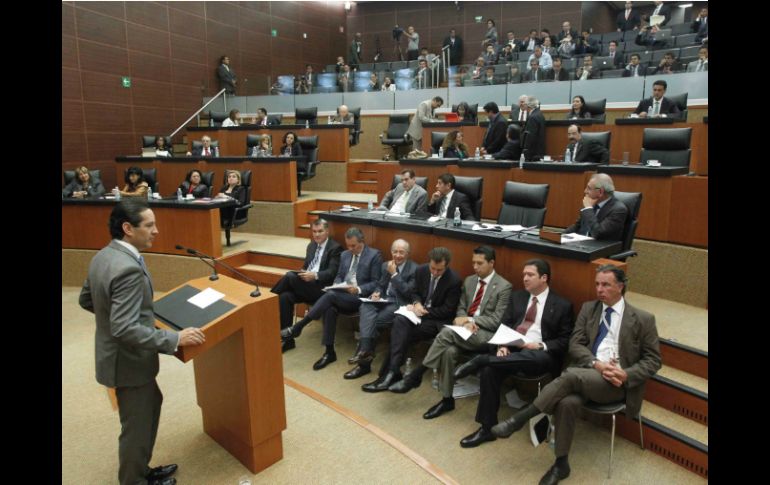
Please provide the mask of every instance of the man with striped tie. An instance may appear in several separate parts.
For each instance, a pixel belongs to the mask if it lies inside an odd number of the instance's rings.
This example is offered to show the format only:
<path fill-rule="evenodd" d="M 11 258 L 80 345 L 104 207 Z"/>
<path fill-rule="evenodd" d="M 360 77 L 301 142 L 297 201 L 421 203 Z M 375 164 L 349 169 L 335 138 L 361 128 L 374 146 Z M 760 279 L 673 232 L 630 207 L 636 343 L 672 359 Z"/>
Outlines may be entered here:
<path fill-rule="evenodd" d="M 624 203 L 613 196 L 615 189 L 613 181 L 609 175 L 602 173 L 597 173 L 589 181 L 584 190 L 583 207 L 576 222 L 564 230 L 564 234 L 576 233 L 602 240 L 621 241 L 628 213 L 628 209 Z"/>
<path fill-rule="evenodd" d="M 567 458 L 580 408 L 584 402 L 611 403 L 625 400 L 625 415 L 636 419 L 640 411 L 646 381 L 656 373 L 661 366 L 661 357 L 654 315 L 630 305 L 624 299 L 628 279 L 623 270 L 611 264 L 599 266 L 595 278 L 597 300 L 585 303 L 578 316 L 569 344 L 570 365 L 560 377 L 544 387 L 534 402 L 516 413 L 510 418 L 492 427 L 495 436 L 505 438 L 521 428 L 533 417 L 541 413 L 555 415 L 556 440 L 555 449 L 556 462 L 541 479 L 540 484 L 555 484 L 569 476 L 570 470 Z"/>

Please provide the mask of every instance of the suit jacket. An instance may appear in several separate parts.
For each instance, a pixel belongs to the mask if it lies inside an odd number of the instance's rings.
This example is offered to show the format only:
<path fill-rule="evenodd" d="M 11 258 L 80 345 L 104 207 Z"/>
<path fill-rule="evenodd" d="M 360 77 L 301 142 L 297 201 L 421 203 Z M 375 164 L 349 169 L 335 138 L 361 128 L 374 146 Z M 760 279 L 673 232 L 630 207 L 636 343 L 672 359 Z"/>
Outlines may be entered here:
<path fill-rule="evenodd" d="M 239 185 L 235 186 L 230 194 L 226 194 L 233 198 L 238 206 L 245 205 L 248 201 L 248 194 L 245 185 Z M 228 184 L 224 184 L 219 192 L 225 194 L 225 192 L 228 188 Z M 228 209 L 233 209 L 225 207 L 221 210 Z"/>
<path fill-rule="evenodd" d="M 291 145 L 291 156 L 301 156 L 303 155 L 302 148 L 299 142 L 296 142 Z M 282 145 L 278 155 L 283 155 L 287 147 L 287 145 Z"/>
<path fill-rule="evenodd" d="M 507 141 L 506 143 L 499 152 L 492 154 L 492 158 L 500 160 L 519 160 L 521 153 L 521 148 L 520 144 L 518 140 L 511 141 Z"/>
<path fill-rule="evenodd" d="M 623 55 L 620 51 L 616 50 L 615 55 L 610 60 L 613 69 L 618 69 L 623 67 Z M 604 57 L 609 57 L 609 53 L 606 53 L 608 54 Z"/>
<path fill-rule="evenodd" d="M 358 42 L 354 39 L 351 43 L 349 50 L 348 61 L 351 68 L 361 63 L 361 56 L 358 51 Z M 364 50 L 361 48 L 362 52 Z"/>
<path fill-rule="evenodd" d="M 353 125 L 355 121 L 354 115 L 352 113 L 348 113 L 347 117 L 342 117 L 338 114 L 332 117 L 332 121 L 336 123 L 344 124 Z"/>
<path fill-rule="evenodd" d="M 454 46 L 452 46 L 451 39 L 448 35 L 444 40 L 442 46 L 449 46 L 450 61 L 450 65 L 457 65 L 462 62 L 463 48 L 463 43 L 462 39 L 458 36 L 455 37 L 455 41 Z"/>
<path fill-rule="evenodd" d="M 629 15 L 628 19 L 625 18 L 625 9 L 621 10 L 618 15 L 616 19 L 616 24 L 618 29 L 625 32 L 633 29 L 641 25 L 641 17 L 638 11 L 632 8 Z"/>
<path fill-rule="evenodd" d="M 511 107 L 511 109 L 510 120 L 518 122 L 521 111 L 517 104 Z M 528 114 L 527 117 L 529 116 Z"/>
<path fill-rule="evenodd" d="M 414 282 L 415 272 L 418 265 L 410 259 L 407 259 L 404 264 L 403 269 L 391 278 L 391 274 L 387 270 L 388 262 L 382 262 L 381 275 L 377 287 L 374 291 L 379 291 L 381 298 L 393 299 L 386 292 L 390 283 L 396 295 L 396 303 L 400 306 L 407 305 L 412 303 L 411 298 L 414 288 Z"/>
<path fill-rule="evenodd" d="M 475 218 L 470 204 L 470 199 L 463 193 L 455 189 L 451 199 L 447 208 L 447 218 L 449 219 L 453 218 L 456 206 L 460 208 L 461 218 L 465 220 L 472 220 Z M 427 211 L 435 215 L 439 215 L 439 211 L 444 199 L 447 196 L 441 196 L 435 203 L 427 205 Z"/>
<path fill-rule="evenodd" d="M 556 75 L 555 70 L 551 69 L 546 71 L 545 79 L 550 80 L 566 81 L 569 80 L 569 72 L 563 68 L 559 70 L 558 78 Z"/>
<path fill-rule="evenodd" d="M 82 184 L 77 176 L 62 190 L 62 197 L 72 197 L 73 192 L 86 190 L 87 194 L 87 197 L 99 197 L 105 193 L 105 188 L 100 180 L 94 177 L 90 177 L 87 187 L 83 188 Z"/>
<path fill-rule="evenodd" d="M 553 357 L 557 364 L 551 373 L 558 374 L 561 368 L 568 349 L 570 338 L 573 328 L 572 303 L 560 296 L 550 289 L 548 297 L 544 303 L 538 299 L 538 305 L 544 305 L 541 321 L 541 334 L 548 353 Z M 526 312 L 530 304 L 530 293 L 524 290 L 511 291 L 509 303 L 500 322 L 514 329 L 523 322 Z"/>
<path fill-rule="evenodd" d="M 356 273 L 356 281 L 360 291 L 358 296 L 363 297 L 368 297 L 377 288 L 381 275 L 382 257 L 380 251 L 369 246 L 365 245 L 363 250 L 359 257 Z M 340 259 L 340 265 L 334 283 L 336 284 L 344 281 L 353 259 L 353 254 L 349 249 L 342 252 Z"/>
<path fill-rule="evenodd" d="M 661 368 L 661 358 L 657 330 L 654 315 L 630 305 L 626 299 L 619 335 L 619 353 L 620 365 L 629 377 L 624 384 L 626 391 L 627 416 L 638 416 L 643 398 L 645 382 Z M 595 357 L 591 350 L 597 337 L 602 316 L 602 303 L 598 300 L 585 303 L 578 315 L 569 344 L 569 357 L 573 366 L 590 367 L 591 362 Z"/>
<path fill-rule="evenodd" d="M 575 46 L 573 53 L 575 56 L 587 54 L 595 54 L 599 52 L 598 42 L 594 39 L 590 39 L 586 40 L 582 38 L 578 38 L 576 41 Z"/>
<path fill-rule="evenodd" d="M 426 211 L 428 196 L 427 191 L 420 186 L 421 185 L 415 184 L 411 191 L 410 197 L 405 207 L 405 212 L 412 214 Z M 387 192 L 380 203 L 380 207 L 390 209 L 395 201 L 397 201 L 405 191 L 402 184 L 399 183 L 395 188 Z"/>
<path fill-rule="evenodd" d="M 586 231 L 590 231 L 590 236 L 596 239 L 615 241 L 620 241 L 628 214 L 628 210 L 625 204 L 612 196 L 597 214 L 593 209 L 585 209 L 580 211 L 577 221 L 572 225 L 565 229 L 565 233 L 570 233 L 575 232 L 585 235 Z"/>
<path fill-rule="evenodd" d="M 583 137 L 578 144 L 578 150 L 574 157 L 574 162 L 606 163 L 609 163 L 609 152 L 601 143 L 595 140 L 587 140 Z M 570 152 L 574 152 L 574 142 L 568 145 Z"/>
<path fill-rule="evenodd" d="M 149 274 L 145 272 L 137 258 L 125 247 L 113 240 L 94 257 L 89 267 L 88 276 L 81 291 L 79 302 L 81 307 L 95 314 L 96 322 L 95 349 L 96 367 L 96 379 L 100 384 L 111 387 L 141 386 L 154 380 L 159 370 L 158 352 L 173 354 L 177 346 L 179 338 L 178 333 L 154 328 L 155 316 L 153 312 L 153 292 Z"/>
<path fill-rule="evenodd" d="M 198 198 L 209 197 L 209 188 L 206 184 L 201 183 L 193 189 L 192 194 L 194 198 Z M 186 180 L 181 183 L 179 187 L 184 197 L 189 193 L 190 186 L 191 184 Z"/>
<path fill-rule="evenodd" d="M 329 286 L 333 282 L 334 278 L 338 272 L 340 264 L 340 257 L 343 249 L 336 241 L 329 237 L 327 240 L 326 246 L 322 255 L 320 265 L 317 274 L 317 283 L 323 287 Z M 315 241 L 311 241 L 308 245 L 306 251 L 306 257 L 303 263 L 303 268 L 308 269 L 313 261 L 318 245 Z"/>
<path fill-rule="evenodd" d="M 204 156 L 203 153 L 204 148 L 201 144 L 201 146 L 193 147 L 191 151 L 192 156 L 197 157 Z M 208 155 L 213 157 L 215 152 L 215 146 L 211 145 L 209 148 L 211 155 Z"/>
<path fill-rule="evenodd" d="M 672 116 L 678 116 L 681 114 L 677 105 L 664 96 L 661 100 L 659 110 L 660 114 L 664 114 Z M 650 107 L 653 106 L 653 101 L 651 96 L 650 98 L 646 98 L 640 101 L 634 113 L 638 114 L 642 112 L 647 112 Z"/>
<path fill-rule="evenodd" d="M 524 143 L 523 148 L 526 160 L 531 160 L 540 159 L 545 153 L 545 120 L 539 108 L 536 108 L 530 112 L 523 130 L 528 134 L 522 133 Z"/>
<path fill-rule="evenodd" d="M 645 31 L 640 31 L 635 40 L 635 43 L 638 45 L 647 46 L 648 48 L 655 49 L 662 48 L 668 45 L 668 39 L 659 39 L 649 30 L 643 30 Z"/>
<path fill-rule="evenodd" d="M 431 100 L 429 99 L 420 103 L 412 119 L 409 127 L 407 133 L 413 140 L 422 140 L 422 123 L 433 121 L 433 111 L 431 106 Z"/>
<path fill-rule="evenodd" d="M 512 287 L 510 283 L 496 272 L 494 276 L 486 288 L 478 310 L 473 318 L 475 323 L 478 327 L 493 333 L 497 331 L 510 299 L 510 294 L 512 291 Z M 468 316 L 467 312 L 475 297 L 476 287 L 480 278 L 474 274 L 465 279 L 456 316 L 459 317 Z"/>
<path fill-rule="evenodd" d="M 454 319 L 460 299 L 462 282 L 458 275 L 451 268 L 447 268 L 439 280 L 431 298 L 431 306 L 427 315 L 423 317 L 437 320 L 450 321 Z M 431 278 L 429 262 L 418 267 L 415 271 L 414 283 L 411 298 L 411 303 L 416 303 L 427 304 L 427 300 Z"/>
<path fill-rule="evenodd" d="M 537 79 L 535 79 L 536 74 L 534 70 L 528 70 L 524 76 L 524 80 L 527 82 L 538 82 L 543 81 L 547 79 L 546 73 L 547 71 L 539 67 L 537 71 Z"/>
<path fill-rule="evenodd" d="M 238 79 L 231 67 L 227 66 L 226 68 L 224 64 L 220 64 L 217 69 L 217 76 L 219 80 L 220 86 L 220 90 L 224 88 L 228 94 L 235 94 L 235 85 L 234 81 Z"/>
<path fill-rule="evenodd" d="M 658 15 L 661 15 L 665 17 L 663 21 L 660 25 L 662 27 L 664 26 L 670 21 L 671 17 L 671 8 L 669 4 L 663 3 L 659 11 Z M 652 11 L 651 14 L 649 15 L 652 15 Z M 653 11 L 654 13 L 654 8 Z"/>
<path fill-rule="evenodd" d="M 700 61 L 700 59 L 696 59 L 696 60 L 690 62 L 687 67 L 687 72 L 696 72 L 698 66 Z M 708 71 L 708 60 L 705 60 L 703 67 L 703 71 Z"/>
<path fill-rule="evenodd" d="M 647 63 L 640 62 L 637 69 L 638 71 L 638 76 L 643 77 L 645 76 L 647 67 Z M 623 77 L 631 77 L 633 76 L 631 63 L 630 63 L 624 68 Z"/>
<path fill-rule="evenodd" d="M 494 153 L 500 151 L 506 142 L 507 122 L 502 114 L 498 113 L 490 123 L 486 131 L 481 145 L 486 149 L 487 153 Z"/>

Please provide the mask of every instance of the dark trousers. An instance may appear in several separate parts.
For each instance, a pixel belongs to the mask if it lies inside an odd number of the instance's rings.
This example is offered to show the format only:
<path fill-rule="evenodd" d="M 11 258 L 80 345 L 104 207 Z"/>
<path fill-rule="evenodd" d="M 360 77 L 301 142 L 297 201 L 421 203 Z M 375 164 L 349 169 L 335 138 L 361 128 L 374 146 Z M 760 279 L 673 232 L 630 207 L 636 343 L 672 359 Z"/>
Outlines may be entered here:
<path fill-rule="evenodd" d="M 323 294 L 320 284 L 316 281 L 307 282 L 302 280 L 296 273 L 291 272 L 287 272 L 276 284 L 270 291 L 279 295 L 280 321 L 281 329 L 291 326 L 293 322 L 294 310 L 294 305 L 299 302 L 302 303 L 315 303 Z"/>
<path fill-rule="evenodd" d="M 119 413 L 121 424 L 121 433 L 119 437 L 119 481 L 121 485 L 147 484 L 146 477 L 150 470 L 149 464 L 151 459 L 157 433 L 163 397 L 155 379 L 145 385 L 133 387 L 117 387 L 116 392 L 119 408 Z"/>
<path fill-rule="evenodd" d="M 380 372 L 380 376 L 384 375 L 390 370 L 396 372 L 400 372 L 400 368 L 404 363 L 406 359 L 406 355 L 411 345 L 422 340 L 427 340 L 435 337 L 445 324 L 451 324 L 451 321 L 443 321 L 424 318 L 418 326 L 414 324 L 408 319 L 401 315 L 396 315 L 393 321 L 391 332 L 390 350 L 388 356 L 383 363 Z"/>
<path fill-rule="evenodd" d="M 417 60 L 419 56 L 419 50 L 407 50 L 407 59 L 408 61 Z"/>
<path fill-rule="evenodd" d="M 498 423 L 497 415 L 500 403 L 501 386 L 504 379 L 511 374 L 519 374 L 529 377 L 536 377 L 550 371 L 555 368 L 555 360 L 547 351 L 523 349 L 519 351 L 515 351 L 504 357 L 498 357 L 494 355 L 485 356 L 486 364 L 481 368 L 480 395 L 475 420 L 483 426 L 486 430 Z"/>
<path fill-rule="evenodd" d="M 310 309 L 305 319 L 310 320 L 315 320 L 323 317 L 323 345 L 334 345 L 336 330 L 337 315 L 340 313 L 354 313 L 358 310 L 361 303 L 358 295 L 353 295 L 345 291 L 334 290 L 324 293 Z"/>

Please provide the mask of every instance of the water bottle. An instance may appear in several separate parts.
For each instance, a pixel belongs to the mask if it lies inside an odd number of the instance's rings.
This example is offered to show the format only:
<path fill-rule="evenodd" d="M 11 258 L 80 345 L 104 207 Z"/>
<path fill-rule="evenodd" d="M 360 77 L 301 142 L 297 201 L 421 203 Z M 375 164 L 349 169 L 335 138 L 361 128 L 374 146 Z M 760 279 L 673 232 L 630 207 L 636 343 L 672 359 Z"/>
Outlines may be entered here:
<path fill-rule="evenodd" d="M 476 159 L 479 159 L 480 157 L 480 148 L 478 147 L 477 146 L 475 150 L 475 154 L 474 158 Z"/>
<path fill-rule="evenodd" d="M 305 127 L 305 129 L 309 129 L 310 127 L 309 120 L 306 120 Z"/>
<path fill-rule="evenodd" d="M 256 145 L 252 147 L 252 151 L 251 156 L 253 157 L 257 157 L 258 155 L 258 148 Z"/>
<path fill-rule="evenodd" d="M 461 219 L 461 215 L 459 207 L 456 207 L 454 212 L 453 225 L 453 226 L 457 227 L 461 226 L 462 222 Z"/>
<path fill-rule="evenodd" d="M 179 187 L 177 190 L 177 201 L 182 201 L 183 199 L 182 191 Z"/>
<path fill-rule="evenodd" d="M 519 168 L 523 168 L 525 160 L 525 157 L 523 153 L 520 155 L 519 164 Z"/>
<path fill-rule="evenodd" d="M 328 116 L 328 120 L 327 122 L 328 124 L 332 124 L 332 119 L 331 115 Z"/>
<path fill-rule="evenodd" d="M 567 147 L 567 149 L 565 151 L 564 162 L 566 163 L 570 163 L 572 162 L 571 157 L 571 153 L 569 149 L 569 147 Z"/>
<path fill-rule="evenodd" d="M 412 361 L 411 357 L 409 358 L 407 358 L 405 365 L 404 374 L 405 376 L 410 374 L 412 370 Z"/>
<path fill-rule="evenodd" d="M 443 146 L 439 148 L 438 155 L 439 158 L 443 158 L 444 157 L 444 153 Z"/>
<path fill-rule="evenodd" d="M 653 116 L 653 110 L 652 105 L 648 107 L 647 113 L 647 117 L 650 118 Z"/>
<path fill-rule="evenodd" d="M 439 384 L 438 375 L 437 369 L 433 369 L 433 374 L 432 378 L 431 387 L 436 390 L 440 389 L 439 388 Z"/>
<path fill-rule="evenodd" d="M 219 148 L 220 147 L 216 146 L 214 148 L 214 155 L 215 157 L 219 157 Z"/>
<path fill-rule="evenodd" d="M 116 186 L 113 190 L 113 194 L 115 198 L 116 201 L 120 201 L 121 199 L 121 194 L 119 188 Z"/>
<path fill-rule="evenodd" d="M 373 203 L 370 199 L 370 201 L 368 201 L 368 203 L 367 207 L 369 211 L 372 211 L 374 206 L 373 207 Z"/>
<path fill-rule="evenodd" d="M 152 191 L 149 187 L 147 193 L 147 198 L 148 202 L 152 200 Z"/>

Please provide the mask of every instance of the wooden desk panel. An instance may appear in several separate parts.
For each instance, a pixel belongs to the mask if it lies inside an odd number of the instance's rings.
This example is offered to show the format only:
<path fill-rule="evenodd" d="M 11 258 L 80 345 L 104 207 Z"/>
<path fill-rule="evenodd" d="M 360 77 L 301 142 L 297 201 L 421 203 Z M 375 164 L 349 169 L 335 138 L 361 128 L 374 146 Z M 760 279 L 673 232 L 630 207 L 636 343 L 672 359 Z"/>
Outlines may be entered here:
<path fill-rule="evenodd" d="M 549 184 L 549 192 L 546 206 L 547 210 L 544 224 L 549 226 L 566 227 L 574 223 L 582 206 L 582 200 L 584 189 L 590 179 L 596 172 L 561 172 L 526 170 L 515 168 L 512 172 L 514 181 L 533 184 Z"/>
<path fill-rule="evenodd" d="M 669 212 L 671 195 L 672 177 L 635 176 L 614 174 L 612 177 L 616 190 L 623 192 L 642 192 L 642 200 L 635 238 L 650 239 L 660 241 L 667 241 L 669 233 Z"/>
<path fill-rule="evenodd" d="M 672 178 L 671 197 L 669 205 L 669 229 L 668 240 L 672 242 L 708 248 L 708 178 L 699 176 L 693 177 L 677 176 Z M 647 202 L 643 199 L 643 206 Z"/>
<path fill-rule="evenodd" d="M 482 193 L 483 202 L 481 214 L 482 218 L 497 220 L 502 204 L 502 200 L 505 184 L 508 180 L 513 180 L 514 169 L 506 167 L 504 168 L 492 168 L 458 167 L 458 171 L 457 175 L 473 177 L 480 176 L 484 178 Z"/>
<path fill-rule="evenodd" d="M 610 155 L 611 160 L 622 160 L 623 152 L 629 152 L 629 159 L 631 163 L 638 163 L 640 159 L 644 128 L 692 128 L 690 170 L 702 175 L 708 175 L 708 129 L 705 123 L 675 123 L 670 125 L 611 125 L 612 137 Z"/>
<path fill-rule="evenodd" d="M 691 125 L 693 128 L 693 132 L 691 144 L 693 152 L 692 151 L 691 171 L 697 172 L 695 174 L 706 176 L 708 175 L 708 123 L 696 123 Z"/>

